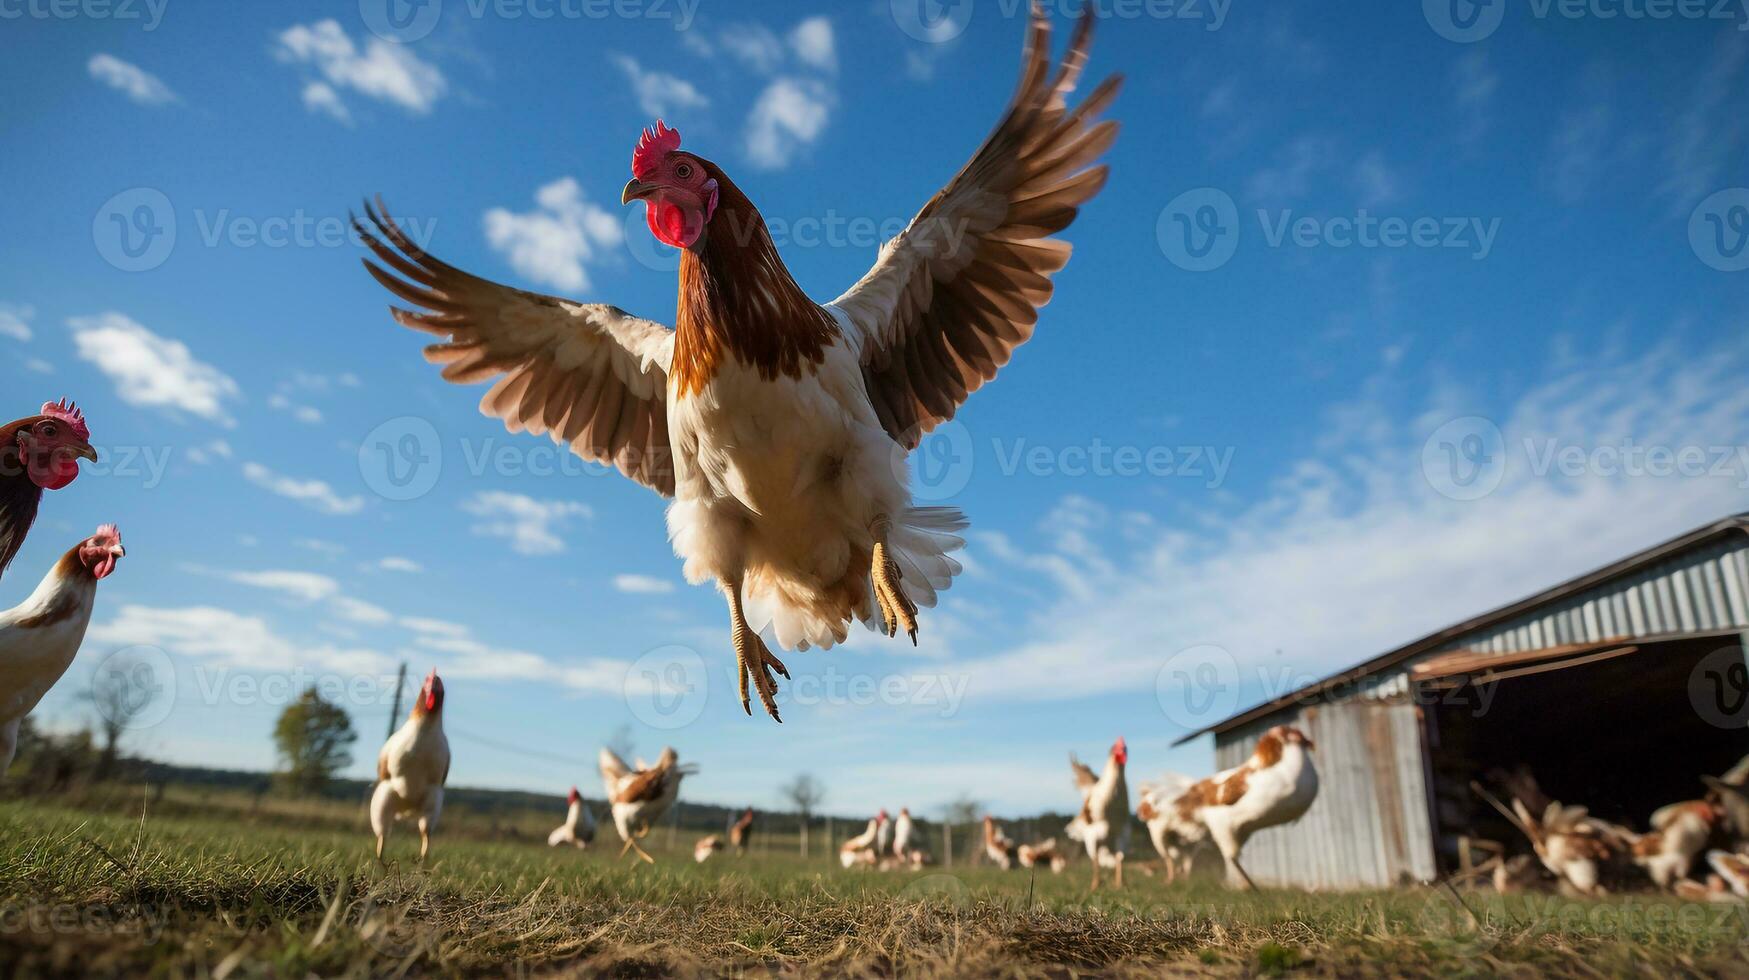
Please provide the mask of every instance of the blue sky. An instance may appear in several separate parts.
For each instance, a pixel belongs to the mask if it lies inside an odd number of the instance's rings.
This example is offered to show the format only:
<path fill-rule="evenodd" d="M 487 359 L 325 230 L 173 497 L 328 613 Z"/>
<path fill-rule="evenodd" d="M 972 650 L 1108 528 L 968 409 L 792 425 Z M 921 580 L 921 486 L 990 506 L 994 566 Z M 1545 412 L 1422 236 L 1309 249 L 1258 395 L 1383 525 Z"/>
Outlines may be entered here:
<path fill-rule="evenodd" d="M 1748 278 L 1747 19 L 1610 17 L 1618 5 L 1387 6 L 1104 3 L 1091 73 L 1126 72 L 1110 183 L 1068 233 L 1077 250 L 1031 344 L 920 453 L 919 495 L 971 515 L 966 573 L 923 620 L 919 648 L 859 634 L 845 649 L 794 655 L 785 726 L 740 714 L 721 598 L 681 582 L 656 496 L 478 415 L 478 392 L 445 385 L 418 355 L 419 337 L 392 324 L 342 220 L 364 195 L 379 192 L 440 257 L 489 278 L 673 318 L 673 263 L 617 198 L 639 130 L 659 113 L 753 197 L 802 287 L 829 301 L 868 269 L 877 248 L 966 159 L 997 117 L 1014 82 L 1023 23 L 1011 1 L 840 4 L 434 0 L 392 23 L 378 3 L 62 5 L 0 0 L 6 148 L 0 167 L 0 371 L 13 418 L 64 394 L 84 405 L 107 462 L 46 501 L 41 522 L 0 588 L 0 605 L 19 601 L 58 553 L 100 521 L 121 524 L 130 556 L 104 587 L 87 649 L 39 712 L 51 724 L 79 724 L 78 688 L 119 647 L 172 669 L 176 695 L 129 737 L 136 750 L 188 763 L 268 768 L 272 718 L 290 690 L 314 678 L 336 689 L 362 732 L 355 773 L 367 774 L 388 715 L 384 681 L 400 661 L 446 673 L 457 784 L 594 791 L 593 750 L 622 723 L 646 756 L 667 742 L 704 767 L 688 797 L 775 806 L 780 782 L 806 769 L 826 782 L 830 809 L 936 808 L 963 791 L 1004 813 L 1071 806 L 1065 752 L 1096 758 L 1123 733 L 1137 774 L 1209 767 L 1208 743 L 1167 750 L 1190 727 L 1749 503 Z M 1218 684 L 1188 694 L 1176 678 L 1199 663 Z"/>

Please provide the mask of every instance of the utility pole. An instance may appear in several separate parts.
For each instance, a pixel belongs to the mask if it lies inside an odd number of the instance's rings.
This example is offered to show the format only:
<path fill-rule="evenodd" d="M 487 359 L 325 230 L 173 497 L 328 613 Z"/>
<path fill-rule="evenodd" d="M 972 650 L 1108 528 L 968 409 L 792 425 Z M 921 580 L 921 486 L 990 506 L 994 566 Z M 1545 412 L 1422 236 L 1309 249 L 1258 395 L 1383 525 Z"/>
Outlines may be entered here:
<path fill-rule="evenodd" d="M 404 660 L 400 666 L 391 709 L 388 720 L 388 729 L 386 737 L 392 736 L 397 729 L 401 710 L 401 699 L 407 671 L 407 664 Z"/>

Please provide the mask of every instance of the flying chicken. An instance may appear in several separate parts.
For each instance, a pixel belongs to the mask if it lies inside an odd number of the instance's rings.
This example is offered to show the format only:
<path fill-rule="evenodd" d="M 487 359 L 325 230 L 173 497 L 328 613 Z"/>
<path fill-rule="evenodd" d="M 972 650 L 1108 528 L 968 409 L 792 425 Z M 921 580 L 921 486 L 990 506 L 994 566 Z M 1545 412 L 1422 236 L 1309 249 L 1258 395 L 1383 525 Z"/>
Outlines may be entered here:
<path fill-rule="evenodd" d="M 512 430 L 548 435 L 583 458 L 604 463 L 669 498 L 668 533 L 690 583 L 714 583 L 727 599 L 742 708 L 750 714 L 749 679 L 768 715 L 780 721 L 775 677 L 789 672 L 760 636 L 769 627 L 780 647 L 801 650 L 844 642 L 852 619 L 916 642 L 918 606 L 931 607 L 956 576 L 965 519 L 952 508 L 914 506 L 904 461 L 926 433 L 950 418 L 1028 340 L 1072 249 L 1055 238 L 1106 182 L 1107 168 L 1096 163 L 1116 138 L 1117 123 L 1095 119 L 1114 99 L 1121 78 L 1107 78 L 1073 109 L 1066 104 L 1087 62 L 1093 16 L 1084 12 L 1061 62 L 1051 64 L 1049 15 L 1034 3 L 1016 92 L 998 124 L 959 173 L 881 250 L 873 268 L 844 294 L 825 306 L 810 300 L 790 275 L 753 203 L 720 166 L 681 148 L 680 134 L 659 121 L 638 142 L 621 202 L 643 201 L 650 232 L 681 253 L 674 330 L 608 305 L 580 303 L 508 287 L 468 274 L 426 253 L 379 207 L 365 207 L 375 232 L 354 224 L 381 264 L 363 263 L 376 279 L 419 311 L 391 308 L 398 323 L 443 338 L 424 353 L 455 384 L 495 381 L 479 407 Z"/>

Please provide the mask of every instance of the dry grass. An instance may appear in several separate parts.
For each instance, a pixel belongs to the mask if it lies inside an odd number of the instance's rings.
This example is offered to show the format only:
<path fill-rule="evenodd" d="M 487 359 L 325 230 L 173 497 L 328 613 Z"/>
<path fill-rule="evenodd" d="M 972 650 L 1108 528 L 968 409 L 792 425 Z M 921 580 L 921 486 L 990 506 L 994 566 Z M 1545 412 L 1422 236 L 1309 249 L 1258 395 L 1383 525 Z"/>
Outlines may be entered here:
<path fill-rule="evenodd" d="M 1087 895 L 1085 864 L 1058 876 L 981 869 L 915 874 L 850 873 L 776 854 L 692 864 L 689 854 L 661 852 L 655 869 L 617 862 L 609 852 L 557 852 L 533 844 L 439 837 L 432 866 L 376 868 L 365 832 L 293 827 L 271 813 L 253 825 L 237 814 L 122 817 L 27 801 L 0 802 L 0 973 L 22 976 L 571 976 L 764 975 L 920 976 L 1397 975 L 1426 973 L 1512 975 L 1749 975 L 1749 921 L 1738 907 L 1683 905 L 1653 897 L 1624 897 L 1605 903 L 1466 895 L 1467 908 L 1431 889 L 1331 896 L 1278 891 L 1236 896 L 1204 882 L 1171 888 L 1134 873 L 1125 892 Z M 409 860 L 411 842 L 404 835 L 394 853 Z"/>

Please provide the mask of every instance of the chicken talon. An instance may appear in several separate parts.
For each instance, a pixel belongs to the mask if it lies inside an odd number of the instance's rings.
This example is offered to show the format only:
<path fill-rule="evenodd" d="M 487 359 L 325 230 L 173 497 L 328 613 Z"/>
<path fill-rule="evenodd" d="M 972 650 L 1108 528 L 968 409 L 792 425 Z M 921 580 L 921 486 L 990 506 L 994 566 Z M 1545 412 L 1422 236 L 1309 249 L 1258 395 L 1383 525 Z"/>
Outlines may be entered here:
<path fill-rule="evenodd" d="M 889 556 L 884 538 L 884 524 L 878 521 L 875 529 L 878 536 L 873 548 L 871 578 L 875 594 L 880 605 L 884 631 L 889 638 L 894 638 L 902 628 L 916 646 L 917 620 L 917 607 L 908 596 L 901 585 L 903 574 L 894 560 Z"/>

